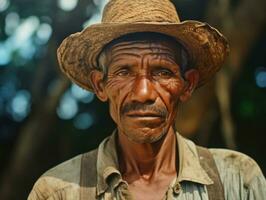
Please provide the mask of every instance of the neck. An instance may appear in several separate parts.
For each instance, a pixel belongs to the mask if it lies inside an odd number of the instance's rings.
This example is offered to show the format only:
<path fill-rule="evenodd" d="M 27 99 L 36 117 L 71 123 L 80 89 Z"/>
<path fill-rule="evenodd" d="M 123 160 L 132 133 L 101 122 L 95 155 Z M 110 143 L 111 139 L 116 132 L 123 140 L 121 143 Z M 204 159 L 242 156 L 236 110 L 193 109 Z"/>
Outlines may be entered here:
<path fill-rule="evenodd" d="M 123 175 L 124 179 L 130 182 L 138 177 L 139 178 L 149 182 L 165 176 L 176 175 L 177 168 L 176 163 L 176 136 L 173 128 L 170 128 L 163 138 L 158 141 L 154 143 L 136 143 L 128 139 L 126 135 L 119 131 L 118 138 L 118 142 L 120 149 L 120 154 L 121 156 L 119 160 L 120 169 Z"/>

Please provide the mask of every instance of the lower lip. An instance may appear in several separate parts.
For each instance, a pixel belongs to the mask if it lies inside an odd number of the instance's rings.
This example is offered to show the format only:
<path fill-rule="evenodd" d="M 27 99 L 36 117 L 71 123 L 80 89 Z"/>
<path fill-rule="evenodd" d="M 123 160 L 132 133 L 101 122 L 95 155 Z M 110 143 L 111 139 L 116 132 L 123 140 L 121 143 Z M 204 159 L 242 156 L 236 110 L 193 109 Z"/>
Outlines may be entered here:
<path fill-rule="evenodd" d="M 164 123 L 164 118 L 159 116 L 140 116 L 136 115 L 132 116 L 128 115 L 129 116 L 126 116 L 128 122 L 134 124 L 134 126 L 141 127 L 157 128 L 157 127 L 161 126 L 162 123 Z"/>
<path fill-rule="evenodd" d="M 136 115 L 132 116 L 134 115 L 130 116 L 130 115 L 126 117 L 128 117 L 132 118 L 130 119 L 143 120 L 162 120 L 162 117 L 160 116 L 140 116 Z"/>

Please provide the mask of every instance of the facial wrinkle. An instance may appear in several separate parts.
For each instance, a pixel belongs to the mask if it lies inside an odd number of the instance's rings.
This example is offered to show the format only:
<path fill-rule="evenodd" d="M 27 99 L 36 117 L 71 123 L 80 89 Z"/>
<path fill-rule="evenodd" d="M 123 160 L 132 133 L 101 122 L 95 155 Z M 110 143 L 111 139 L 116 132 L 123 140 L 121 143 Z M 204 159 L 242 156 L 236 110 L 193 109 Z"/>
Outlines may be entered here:
<path fill-rule="evenodd" d="M 138 50 L 145 49 L 160 49 L 167 52 L 172 53 L 176 51 L 180 52 L 179 51 L 177 48 L 167 47 L 157 43 L 152 42 L 148 42 L 148 43 L 144 41 L 134 41 L 130 42 L 125 42 L 117 44 L 111 47 L 110 48 L 112 54 L 114 53 L 113 51 L 124 49 L 125 50 L 130 50 L 134 49 Z M 157 51 L 160 52 L 162 51 Z"/>
<path fill-rule="evenodd" d="M 117 63 L 121 64 L 122 62 L 123 66 L 132 66 L 136 65 L 137 61 L 137 58 L 136 61 L 128 63 L 130 62 L 127 61 L 129 60 L 120 56 L 116 56 L 118 57 L 114 57 L 111 61 L 109 65 L 110 68 L 111 65 L 116 66 L 119 64 Z M 135 56 L 132 54 L 122 54 L 125 56 Z M 131 58 L 131 62 L 133 59 L 135 60 L 134 58 Z"/>
<path fill-rule="evenodd" d="M 177 64 L 175 56 L 172 56 L 176 54 L 174 54 L 174 50 L 171 48 L 162 47 L 161 45 L 150 43 L 149 46 L 151 47 L 149 47 L 152 52 L 153 55 L 154 53 L 155 59 L 165 59 L 169 60 L 172 64 Z"/>
<path fill-rule="evenodd" d="M 131 52 L 130 55 L 135 56 L 139 56 L 139 54 L 140 50 L 144 50 L 147 49 L 147 51 L 151 51 L 155 54 L 164 54 L 169 56 L 167 57 L 171 57 L 171 60 L 173 60 L 175 64 L 181 65 L 181 49 L 171 43 L 166 41 L 161 44 L 156 43 L 156 41 L 150 41 L 143 40 L 138 41 L 127 41 L 115 44 L 112 46 L 108 48 L 110 53 L 108 53 L 113 55 L 107 57 L 111 58 L 110 57 L 112 58 L 111 62 L 115 61 L 114 59 L 117 55 L 117 54 L 121 55 L 121 51 L 125 51 L 126 54 L 128 50 L 129 51 Z M 132 50 L 137 53 L 132 53 Z M 164 44 L 169 44 L 167 45 L 162 45 Z"/>
<path fill-rule="evenodd" d="M 157 41 L 140 40 L 135 40 L 131 41 L 126 41 L 115 44 L 108 48 L 117 48 L 125 46 L 132 46 L 133 48 L 135 47 L 139 47 L 139 45 L 144 46 L 148 45 L 147 46 L 151 47 L 162 46 L 160 47 L 167 49 L 171 49 L 168 47 L 164 46 L 160 44 L 159 45 Z M 159 41 L 164 44 L 166 43 L 170 44 L 170 42 L 165 42 Z M 153 44 L 153 46 L 150 45 Z"/>
<path fill-rule="evenodd" d="M 119 52 L 115 53 L 117 54 L 113 54 L 109 60 L 109 64 L 110 66 L 113 62 L 114 63 L 125 60 L 125 58 L 123 57 L 130 56 L 131 56 L 131 59 L 137 58 L 141 57 L 139 55 L 132 53 L 121 52 L 123 53 Z"/>
<path fill-rule="evenodd" d="M 153 60 L 153 61 L 157 61 L 155 62 L 159 64 L 167 63 L 167 62 L 171 64 L 171 65 L 178 66 L 179 66 L 175 61 L 174 57 L 172 56 L 170 55 L 172 54 L 166 53 L 148 53 L 144 54 L 144 56 L 148 56 L 151 55 Z M 149 61 L 149 66 L 151 66 L 150 62 Z M 168 64 L 167 64 L 168 66 L 170 65 Z"/>
<path fill-rule="evenodd" d="M 113 49 L 111 53 L 112 57 L 114 57 L 122 55 L 129 55 L 137 57 L 139 57 L 143 55 L 148 53 L 159 54 L 165 54 L 170 56 L 174 61 L 175 59 L 175 57 L 170 55 L 173 54 L 170 49 L 164 49 L 159 47 L 157 48 L 151 48 L 147 46 L 145 47 L 136 47 L 132 48 L 132 47 L 125 48 Z"/>
<path fill-rule="evenodd" d="M 118 91 L 121 87 L 122 88 L 126 86 L 130 86 L 127 84 L 131 81 L 129 80 L 133 80 L 135 78 L 131 76 L 129 78 L 128 76 L 128 81 L 126 85 L 124 81 L 125 80 L 123 80 L 115 75 L 111 73 L 109 73 L 107 77 L 106 83 L 106 87 L 107 89 L 111 87 L 116 87 Z"/>

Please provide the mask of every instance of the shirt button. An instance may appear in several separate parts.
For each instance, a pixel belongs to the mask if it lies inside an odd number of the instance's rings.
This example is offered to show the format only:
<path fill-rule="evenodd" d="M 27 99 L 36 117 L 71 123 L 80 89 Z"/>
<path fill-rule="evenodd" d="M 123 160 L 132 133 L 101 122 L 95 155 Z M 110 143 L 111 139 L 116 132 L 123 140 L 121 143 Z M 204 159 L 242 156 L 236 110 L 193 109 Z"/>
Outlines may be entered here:
<path fill-rule="evenodd" d="M 128 186 L 125 182 L 121 182 L 119 186 L 121 189 L 127 189 L 128 187 Z"/>
<path fill-rule="evenodd" d="M 179 194 L 181 189 L 181 185 L 178 183 L 175 184 L 173 189 L 175 194 Z"/>

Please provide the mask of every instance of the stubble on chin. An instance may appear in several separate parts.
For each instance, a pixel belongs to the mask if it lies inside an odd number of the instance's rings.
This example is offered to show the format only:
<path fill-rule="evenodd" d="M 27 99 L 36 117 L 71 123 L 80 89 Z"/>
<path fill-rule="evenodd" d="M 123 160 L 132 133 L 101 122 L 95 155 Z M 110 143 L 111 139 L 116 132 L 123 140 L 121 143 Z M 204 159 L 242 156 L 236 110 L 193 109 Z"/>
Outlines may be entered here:
<path fill-rule="evenodd" d="M 154 143 L 158 141 L 164 137 L 167 132 L 167 130 L 168 129 L 164 128 L 160 132 L 159 134 L 153 133 L 152 134 L 153 130 L 148 129 L 146 130 L 144 129 L 137 132 L 137 130 L 124 132 L 124 133 L 130 141 L 134 142 L 135 143 L 143 144 L 146 143 L 150 143 L 148 144 Z"/>

